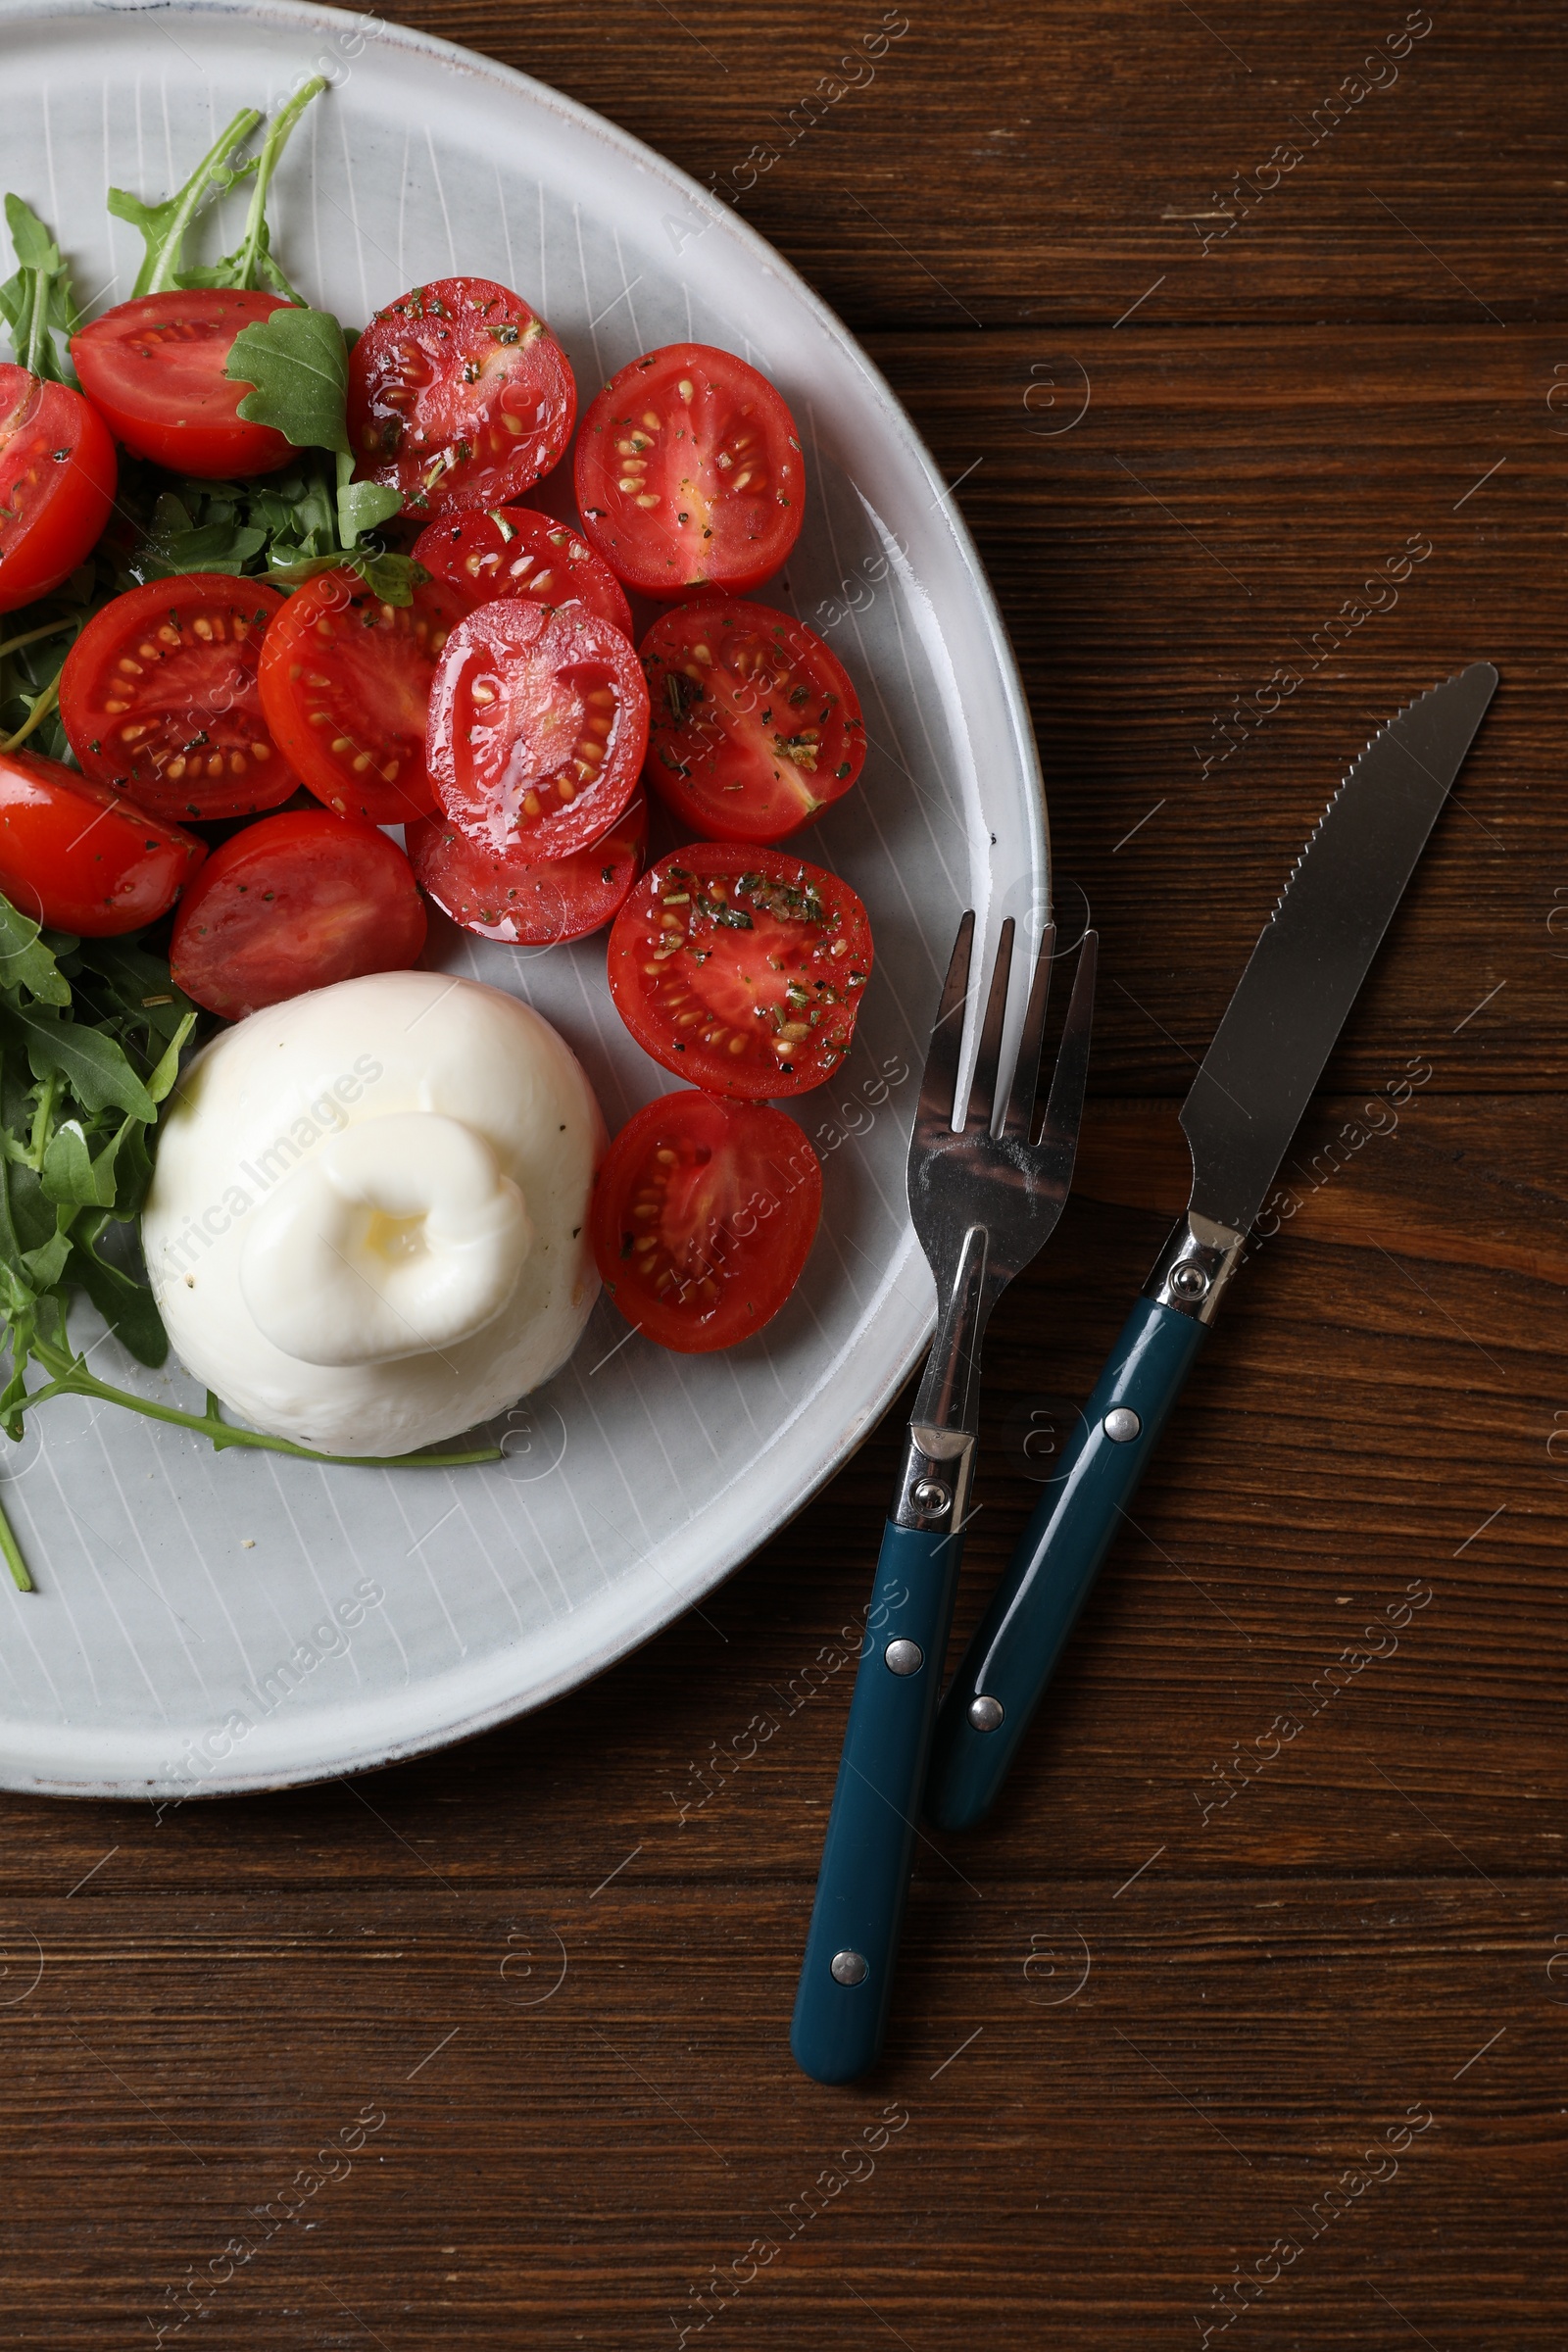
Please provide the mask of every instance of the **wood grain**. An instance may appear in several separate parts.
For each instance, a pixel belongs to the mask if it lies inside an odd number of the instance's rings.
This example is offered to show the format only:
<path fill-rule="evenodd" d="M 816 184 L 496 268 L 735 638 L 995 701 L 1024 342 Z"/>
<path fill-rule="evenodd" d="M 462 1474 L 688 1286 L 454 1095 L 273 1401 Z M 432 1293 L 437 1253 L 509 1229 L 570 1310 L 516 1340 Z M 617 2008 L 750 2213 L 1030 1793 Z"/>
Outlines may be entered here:
<path fill-rule="evenodd" d="M 627 12 L 434 0 L 391 12 L 535 73 L 731 189 L 753 147 L 779 149 L 740 205 L 858 328 L 929 438 L 982 549 L 1017 648 L 1045 755 L 1064 921 L 1087 901 L 1104 940 L 1104 977 L 1078 1192 L 1048 1255 L 1003 1303 L 988 1348 L 983 1459 L 957 1639 L 1039 1495 L 1039 1435 L 1072 1414 L 1186 1192 L 1177 1103 L 1291 859 L 1359 743 L 1408 696 L 1474 657 L 1499 663 L 1499 699 L 1286 1167 L 1274 1232 L 1240 1278 L 994 1821 L 974 1838 L 922 1843 L 888 2062 L 869 2084 L 827 2093 L 792 2070 L 784 2035 L 899 1418 L 702 1610 L 545 1714 L 388 1775 L 235 1804 L 0 1808 L 8 2343 L 95 2352 L 154 2339 L 199 2272 L 206 2308 L 166 2341 L 263 2352 L 588 2349 L 718 2345 L 1130 2352 L 1222 2340 L 1292 2352 L 1560 2346 L 1568 1907 L 1563 1891 L 1568 1213 L 1563 1055 L 1568 842 L 1562 747 L 1565 293 L 1564 19 L 1556 8 L 1451 6 L 1260 195 L 1258 168 L 1407 18 L 1404 6 L 908 8 L 869 80 L 786 145 L 791 113 L 884 13 L 650 0 Z"/>

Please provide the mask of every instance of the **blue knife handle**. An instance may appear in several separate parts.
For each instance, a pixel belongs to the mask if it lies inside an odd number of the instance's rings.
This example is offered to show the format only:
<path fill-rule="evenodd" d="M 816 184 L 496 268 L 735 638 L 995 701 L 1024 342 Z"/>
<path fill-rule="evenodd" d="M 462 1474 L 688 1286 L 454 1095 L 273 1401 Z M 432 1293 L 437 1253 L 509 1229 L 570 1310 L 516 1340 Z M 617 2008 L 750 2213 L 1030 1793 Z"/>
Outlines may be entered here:
<path fill-rule="evenodd" d="M 791 2050 L 804 2073 L 827 2084 L 853 2082 L 874 2065 L 882 2045 L 963 1539 L 961 1531 L 933 1533 L 889 1523 L 885 1529 L 822 1857 L 791 2033 Z M 914 1672 L 895 1672 L 886 1661 L 889 1645 L 900 1641 L 917 1645 L 922 1661 Z"/>
<path fill-rule="evenodd" d="M 925 1807 L 929 1820 L 946 1830 L 967 1829 L 985 1818 L 1000 1789 L 1204 1337 L 1207 1325 L 1144 1297 L 1124 1326 L 1056 1476 L 1035 1512 L 944 1698 L 938 1722 Z M 977 1729 L 969 1712 L 976 1699 L 989 1699 L 1002 1709 L 994 1729 Z"/>

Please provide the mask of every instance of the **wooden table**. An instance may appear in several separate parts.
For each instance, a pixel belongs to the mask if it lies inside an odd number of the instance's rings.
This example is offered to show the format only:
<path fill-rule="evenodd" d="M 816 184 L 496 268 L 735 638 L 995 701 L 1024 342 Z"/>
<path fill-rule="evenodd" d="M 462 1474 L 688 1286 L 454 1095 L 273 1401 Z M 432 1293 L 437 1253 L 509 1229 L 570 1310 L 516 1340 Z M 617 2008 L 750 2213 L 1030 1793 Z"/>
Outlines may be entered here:
<path fill-rule="evenodd" d="M 1561 2346 L 1568 1898 L 1562 1887 L 1568 1354 L 1562 1337 L 1568 875 L 1561 692 L 1568 327 L 1563 279 L 1565 31 L 1561 9 L 1315 5 L 877 7 L 423 0 L 396 14 L 531 71 L 730 188 L 771 147 L 742 208 L 863 335 L 956 486 L 1011 626 L 1042 742 L 1064 912 L 1086 896 L 1104 940 L 1097 1061 L 1078 1193 L 1045 1260 L 997 1318 L 962 1632 L 1036 1494 L 1019 1442 L 1048 1400 L 1080 1398 L 1186 1188 L 1176 1106 L 1293 857 L 1359 743 L 1405 699 L 1475 657 L 1499 664 L 1500 695 L 1285 1173 L 1297 1209 L 1239 1283 L 994 1825 L 969 1840 L 922 1844 L 888 2062 L 864 2086 L 828 2092 L 794 2072 L 784 2037 L 851 1676 L 831 1666 L 863 1599 L 896 1450 L 893 1425 L 705 1609 L 542 1717 L 367 1783 L 174 1812 L 8 1801 L 3 1811 L 9 2344 L 143 2344 L 192 2271 L 214 2281 L 192 2347 L 602 2347 L 745 2344 L 1132 2352 L 1230 2338 L 1256 2347 Z M 786 147 L 790 111 L 879 25 L 903 25 L 858 87 Z M 251 2262 L 225 2255 L 330 2140 L 346 2152 Z"/>

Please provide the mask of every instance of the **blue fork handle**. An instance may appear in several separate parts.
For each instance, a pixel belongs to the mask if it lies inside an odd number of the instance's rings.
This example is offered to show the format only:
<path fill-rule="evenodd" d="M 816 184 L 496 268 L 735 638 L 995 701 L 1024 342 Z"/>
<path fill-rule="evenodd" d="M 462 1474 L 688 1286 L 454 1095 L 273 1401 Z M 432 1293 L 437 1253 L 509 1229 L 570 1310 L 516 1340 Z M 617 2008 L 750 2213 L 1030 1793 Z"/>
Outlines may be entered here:
<path fill-rule="evenodd" d="M 969 1828 L 982 1820 L 994 1802 L 1207 1331 L 1203 1321 L 1142 1298 L 1124 1326 L 1062 1463 L 1037 1508 L 945 1695 L 937 1725 L 925 1808 L 930 1821 L 948 1831 Z M 978 1729 L 969 1712 L 977 1700 L 990 1700 L 994 1728 Z"/>
<path fill-rule="evenodd" d="M 825 1841 L 791 2033 L 791 2048 L 802 2071 L 823 2083 L 851 2082 L 871 2068 L 881 2051 L 963 1539 L 961 1532 L 932 1533 L 889 1523 L 885 1530 Z M 922 1660 L 913 1672 L 897 1672 L 886 1662 L 889 1645 L 899 1642 L 916 1644 Z"/>

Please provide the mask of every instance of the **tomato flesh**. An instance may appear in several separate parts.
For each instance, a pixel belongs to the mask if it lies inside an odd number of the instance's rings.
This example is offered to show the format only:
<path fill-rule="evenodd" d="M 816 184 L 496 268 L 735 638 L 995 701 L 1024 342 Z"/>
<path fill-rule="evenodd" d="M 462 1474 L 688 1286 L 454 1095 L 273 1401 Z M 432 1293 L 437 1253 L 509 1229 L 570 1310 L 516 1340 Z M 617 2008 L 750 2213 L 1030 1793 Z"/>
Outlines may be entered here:
<path fill-rule="evenodd" d="M 0 612 L 16 610 L 59 586 L 90 553 L 108 519 L 117 484 L 117 463 L 112 439 L 102 419 L 82 396 L 65 385 L 45 382 L 19 366 L 0 363 Z"/>
<path fill-rule="evenodd" d="M 624 593 L 610 568 L 569 525 L 523 507 L 466 511 L 428 525 L 414 545 L 414 559 L 473 605 L 499 596 L 525 597 L 552 608 L 571 600 L 580 603 L 627 636 L 632 636 L 633 620 Z"/>
<path fill-rule="evenodd" d="M 651 1340 L 676 1352 L 705 1352 L 733 1346 L 763 1327 L 785 1302 L 800 1277 L 819 1220 L 822 1185 L 819 1161 L 803 1132 L 784 1113 L 759 1104 L 722 1102 L 703 1093 L 684 1091 L 666 1095 L 636 1113 L 615 1138 L 598 1174 L 590 1213 L 590 1236 L 601 1277 L 619 1311 Z"/>
<path fill-rule="evenodd" d="M 256 678 L 265 630 L 286 601 L 274 588 L 225 575 L 192 573 L 147 584 L 118 597 L 93 617 L 69 653 L 61 675 L 60 708 L 67 735 L 83 771 L 162 815 L 186 822 L 227 817 L 275 807 L 295 791 L 298 781 L 270 739 Z"/>
<path fill-rule="evenodd" d="M 576 603 L 550 610 L 521 597 L 479 605 L 451 635 L 430 695 L 426 757 L 443 808 L 472 839 L 490 852 L 532 860 L 563 857 L 593 844 L 625 808 L 635 792 L 647 743 L 649 695 L 633 647 L 619 631 Z"/>
<path fill-rule="evenodd" d="M 795 422 L 784 401 L 764 377 L 734 354 L 697 344 L 677 344 L 654 352 L 625 366 L 588 408 L 576 445 L 574 474 L 578 506 L 589 540 L 624 583 L 654 597 L 673 600 L 701 587 L 743 594 L 778 570 L 796 542 L 804 515 L 805 472 Z"/>
<path fill-rule="evenodd" d="M 609 982 L 617 1008 L 635 1039 L 657 1061 L 691 1083 L 718 1094 L 750 1100 L 792 1095 L 821 1084 L 843 1064 L 873 961 L 866 909 L 855 892 L 835 877 L 778 851 L 697 842 L 668 856 L 642 879 L 615 919 L 609 947 Z"/>
<path fill-rule="evenodd" d="M 255 291 L 197 288 L 143 296 L 114 307 L 72 338 L 72 356 L 84 392 L 119 439 L 133 452 L 176 472 L 200 478 L 240 477 L 276 470 L 298 454 L 280 431 L 240 418 L 237 409 L 253 387 L 227 378 L 224 371 L 235 335 L 286 305 L 275 295 Z"/>
<path fill-rule="evenodd" d="M 179 907 L 171 944 L 171 968 L 176 983 L 198 1004 L 229 1020 L 344 979 L 413 966 L 425 941 L 426 916 L 409 860 L 382 832 L 316 809 L 270 816 L 227 840 L 215 852 Z"/>
<path fill-rule="evenodd" d="M 657 621 L 640 648 L 652 705 L 647 779 L 675 812 L 703 834 L 724 840 L 775 843 L 809 821 L 854 784 L 863 763 L 865 737 L 858 697 L 844 667 L 806 625 L 766 606 L 731 600 L 703 600 L 672 609 Z"/>
<path fill-rule="evenodd" d="M 321 573 L 295 592 L 266 631 L 258 676 L 263 710 L 273 741 L 306 786 L 339 816 L 359 817 L 374 825 L 410 822 L 435 807 L 435 792 L 424 762 L 427 710 L 438 662 L 463 612 L 461 601 L 436 581 L 416 588 L 412 607 L 381 604 L 356 572 Z"/>
<path fill-rule="evenodd" d="M 566 857 L 545 862 L 493 853 L 469 838 L 452 819 L 430 816 L 408 828 L 408 853 L 419 885 L 456 924 L 480 936 L 517 945 L 550 946 L 584 937 L 610 923 L 624 902 L 641 870 L 647 837 L 647 801 L 640 793 L 599 842 Z"/>
<path fill-rule="evenodd" d="M 113 936 L 142 927 L 165 913 L 207 854 L 206 844 L 58 760 L 24 750 L 0 752 L 0 891 L 23 912 L 43 925 L 89 937 Z"/>
<path fill-rule="evenodd" d="M 518 496 L 555 466 L 567 447 L 576 414 L 576 385 L 565 354 L 545 323 L 519 296 L 492 280 L 457 277 L 417 287 L 375 315 L 349 357 L 348 428 L 360 477 L 398 488 L 411 514 L 436 515 L 470 507 L 495 507 Z"/>

